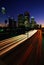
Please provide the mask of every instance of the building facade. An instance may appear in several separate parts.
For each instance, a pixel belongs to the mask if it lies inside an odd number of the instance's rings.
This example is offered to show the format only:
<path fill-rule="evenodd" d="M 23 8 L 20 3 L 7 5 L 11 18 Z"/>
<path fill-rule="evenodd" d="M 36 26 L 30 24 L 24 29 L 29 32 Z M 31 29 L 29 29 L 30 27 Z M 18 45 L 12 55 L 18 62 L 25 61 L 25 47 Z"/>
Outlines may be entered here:
<path fill-rule="evenodd" d="M 24 21 L 25 27 L 29 27 L 30 25 L 30 14 L 27 12 L 25 12 L 24 15 Z"/>
<path fill-rule="evenodd" d="M 16 27 L 16 20 L 15 22 L 14 18 L 10 18 L 9 16 L 9 27 L 13 27 L 11 28 Z"/>
<path fill-rule="evenodd" d="M 18 17 L 18 27 L 23 27 L 24 25 L 24 15 L 23 14 L 19 14 Z"/>

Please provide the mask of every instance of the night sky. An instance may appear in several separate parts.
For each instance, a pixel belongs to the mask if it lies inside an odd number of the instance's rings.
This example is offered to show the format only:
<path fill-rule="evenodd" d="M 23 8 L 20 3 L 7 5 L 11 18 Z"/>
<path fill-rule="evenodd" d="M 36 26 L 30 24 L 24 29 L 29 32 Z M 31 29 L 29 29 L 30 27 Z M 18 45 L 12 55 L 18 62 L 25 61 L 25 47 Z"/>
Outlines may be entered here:
<path fill-rule="evenodd" d="M 35 17 L 35 21 L 40 24 L 44 24 L 44 0 L 0 0 L 0 23 L 4 23 L 4 20 L 9 18 L 7 17 L 9 16 L 14 17 L 15 20 L 17 20 L 18 16 L 18 14 L 24 14 L 25 11 L 28 11 L 30 13 L 30 17 L 33 16 Z M 7 8 L 6 9 L 6 14 L 2 14 L 1 9 L 3 7 Z"/>

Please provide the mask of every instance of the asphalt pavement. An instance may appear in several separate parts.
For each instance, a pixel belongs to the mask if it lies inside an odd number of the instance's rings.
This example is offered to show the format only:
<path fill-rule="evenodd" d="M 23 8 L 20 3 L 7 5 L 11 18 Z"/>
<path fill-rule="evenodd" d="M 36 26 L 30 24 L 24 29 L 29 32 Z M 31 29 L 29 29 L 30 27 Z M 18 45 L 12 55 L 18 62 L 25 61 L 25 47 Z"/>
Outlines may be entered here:
<path fill-rule="evenodd" d="M 35 32 L 35 31 L 31 32 L 29 34 L 29 32 L 24 35 L 21 35 L 21 37 L 17 37 L 17 39 L 18 40 L 18 38 L 22 40 L 21 38 L 23 38 L 23 39 L 22 43 L 20 40 L 20 43 L 18 42 L 19 44 L 16 45 L 16 48 L 14 45 L 15 48 L 11 51 L 2 57 L 1 60 L 2 61 L 6 64 L 4 65 L 44 65 L 44 62 L 41 62 L 44 60 L 43 55 L 44 57 L 42 50 L 43 50 L 42 47 L 42 31 L 40 30 L 36 30 L 36 33 L 35 33 L 32 35 L 33 32 Z M 14 42 L 16 44 L 14 41 L 15 40 L 16 40 L 16 38 L 14 39 L 14 36 L 13 38 L 14 40 L 11 39 L 9 40 L 8 41 L 7 40 L 6 38 L 6 41 L 4 41 L 5 43 L 7 41 L 7 42 L 9 41 L 11 43 L 11 41 L 10 40 L 12 40 L 12 42 Z M 1 47 L 0 45 L 0 49 L 2 48 L 7 45 L 5 45 L 6 43 L 1 45 L 3 46 Z M 2 44 L 3 41 L 1 42 Z M 28 33 L 28 37 L 27 35 Z M 9 43 L 8 43 L 8 44 L 9 44 Z"/>

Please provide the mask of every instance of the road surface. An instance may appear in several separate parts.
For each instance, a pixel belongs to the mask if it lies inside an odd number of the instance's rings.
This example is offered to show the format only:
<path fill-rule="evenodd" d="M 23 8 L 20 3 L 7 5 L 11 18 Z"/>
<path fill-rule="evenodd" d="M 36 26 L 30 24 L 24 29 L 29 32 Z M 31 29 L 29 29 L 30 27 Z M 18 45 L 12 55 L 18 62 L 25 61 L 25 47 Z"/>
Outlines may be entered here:
<path fill-rule="evenodd" d="M 6 64 L 4 65 L 44 65 L 42 62 L 42 34 L 41 30 L 38 30 L 33 36 L 29 38 L 29 37 L 28 35 L 28 39 L 26 39 L 23 43 L 19 45 L 11 51 L 9 51 L 11 52 L 7 54 L 0 59 Z M 27 38 L 25 35 L 22 37 Z M 3 43 L 2 46 L 1 48 L 3 48 Z"/>
<path fill-rule="evenodd" d="M 31 36 L 37 32 L 37 30 L 32 30 L 27 33 L 14 37 L 7 39 L 6 39 L 2 41 L 0 41 L 0 56 L 4 54 L 5 53 L 18 45 L 22 42 L 26 40 L 26 39 L 31 37 Z"/>

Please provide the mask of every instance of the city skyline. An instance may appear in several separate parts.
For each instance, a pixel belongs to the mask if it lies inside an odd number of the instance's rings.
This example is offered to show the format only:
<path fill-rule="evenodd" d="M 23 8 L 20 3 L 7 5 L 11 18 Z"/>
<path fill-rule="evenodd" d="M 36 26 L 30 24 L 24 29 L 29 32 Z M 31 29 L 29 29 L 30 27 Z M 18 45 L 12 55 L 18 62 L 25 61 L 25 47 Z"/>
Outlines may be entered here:
<path fill-rule="evenodd" d="M 42 0 L 36 0 L 38 1 L 34 0 L 0 0 L 0 23 L 4 23 L 5 19 L 9 18 L 7 17 L 9 16 L 14 17 L 15 21 L 16 20 L 18 19 L 18 15 L 24 13 L 26 11 L 28 11 L 30 14 L 30 16 L 34 16 L 35 20 L 38 24 L 42 24 L 43 26 L 44 22 L 44 1 Z M 1 9 L 3 7 L 5 7 L 6 10 L 6 14 L 2 14 Z"/>

